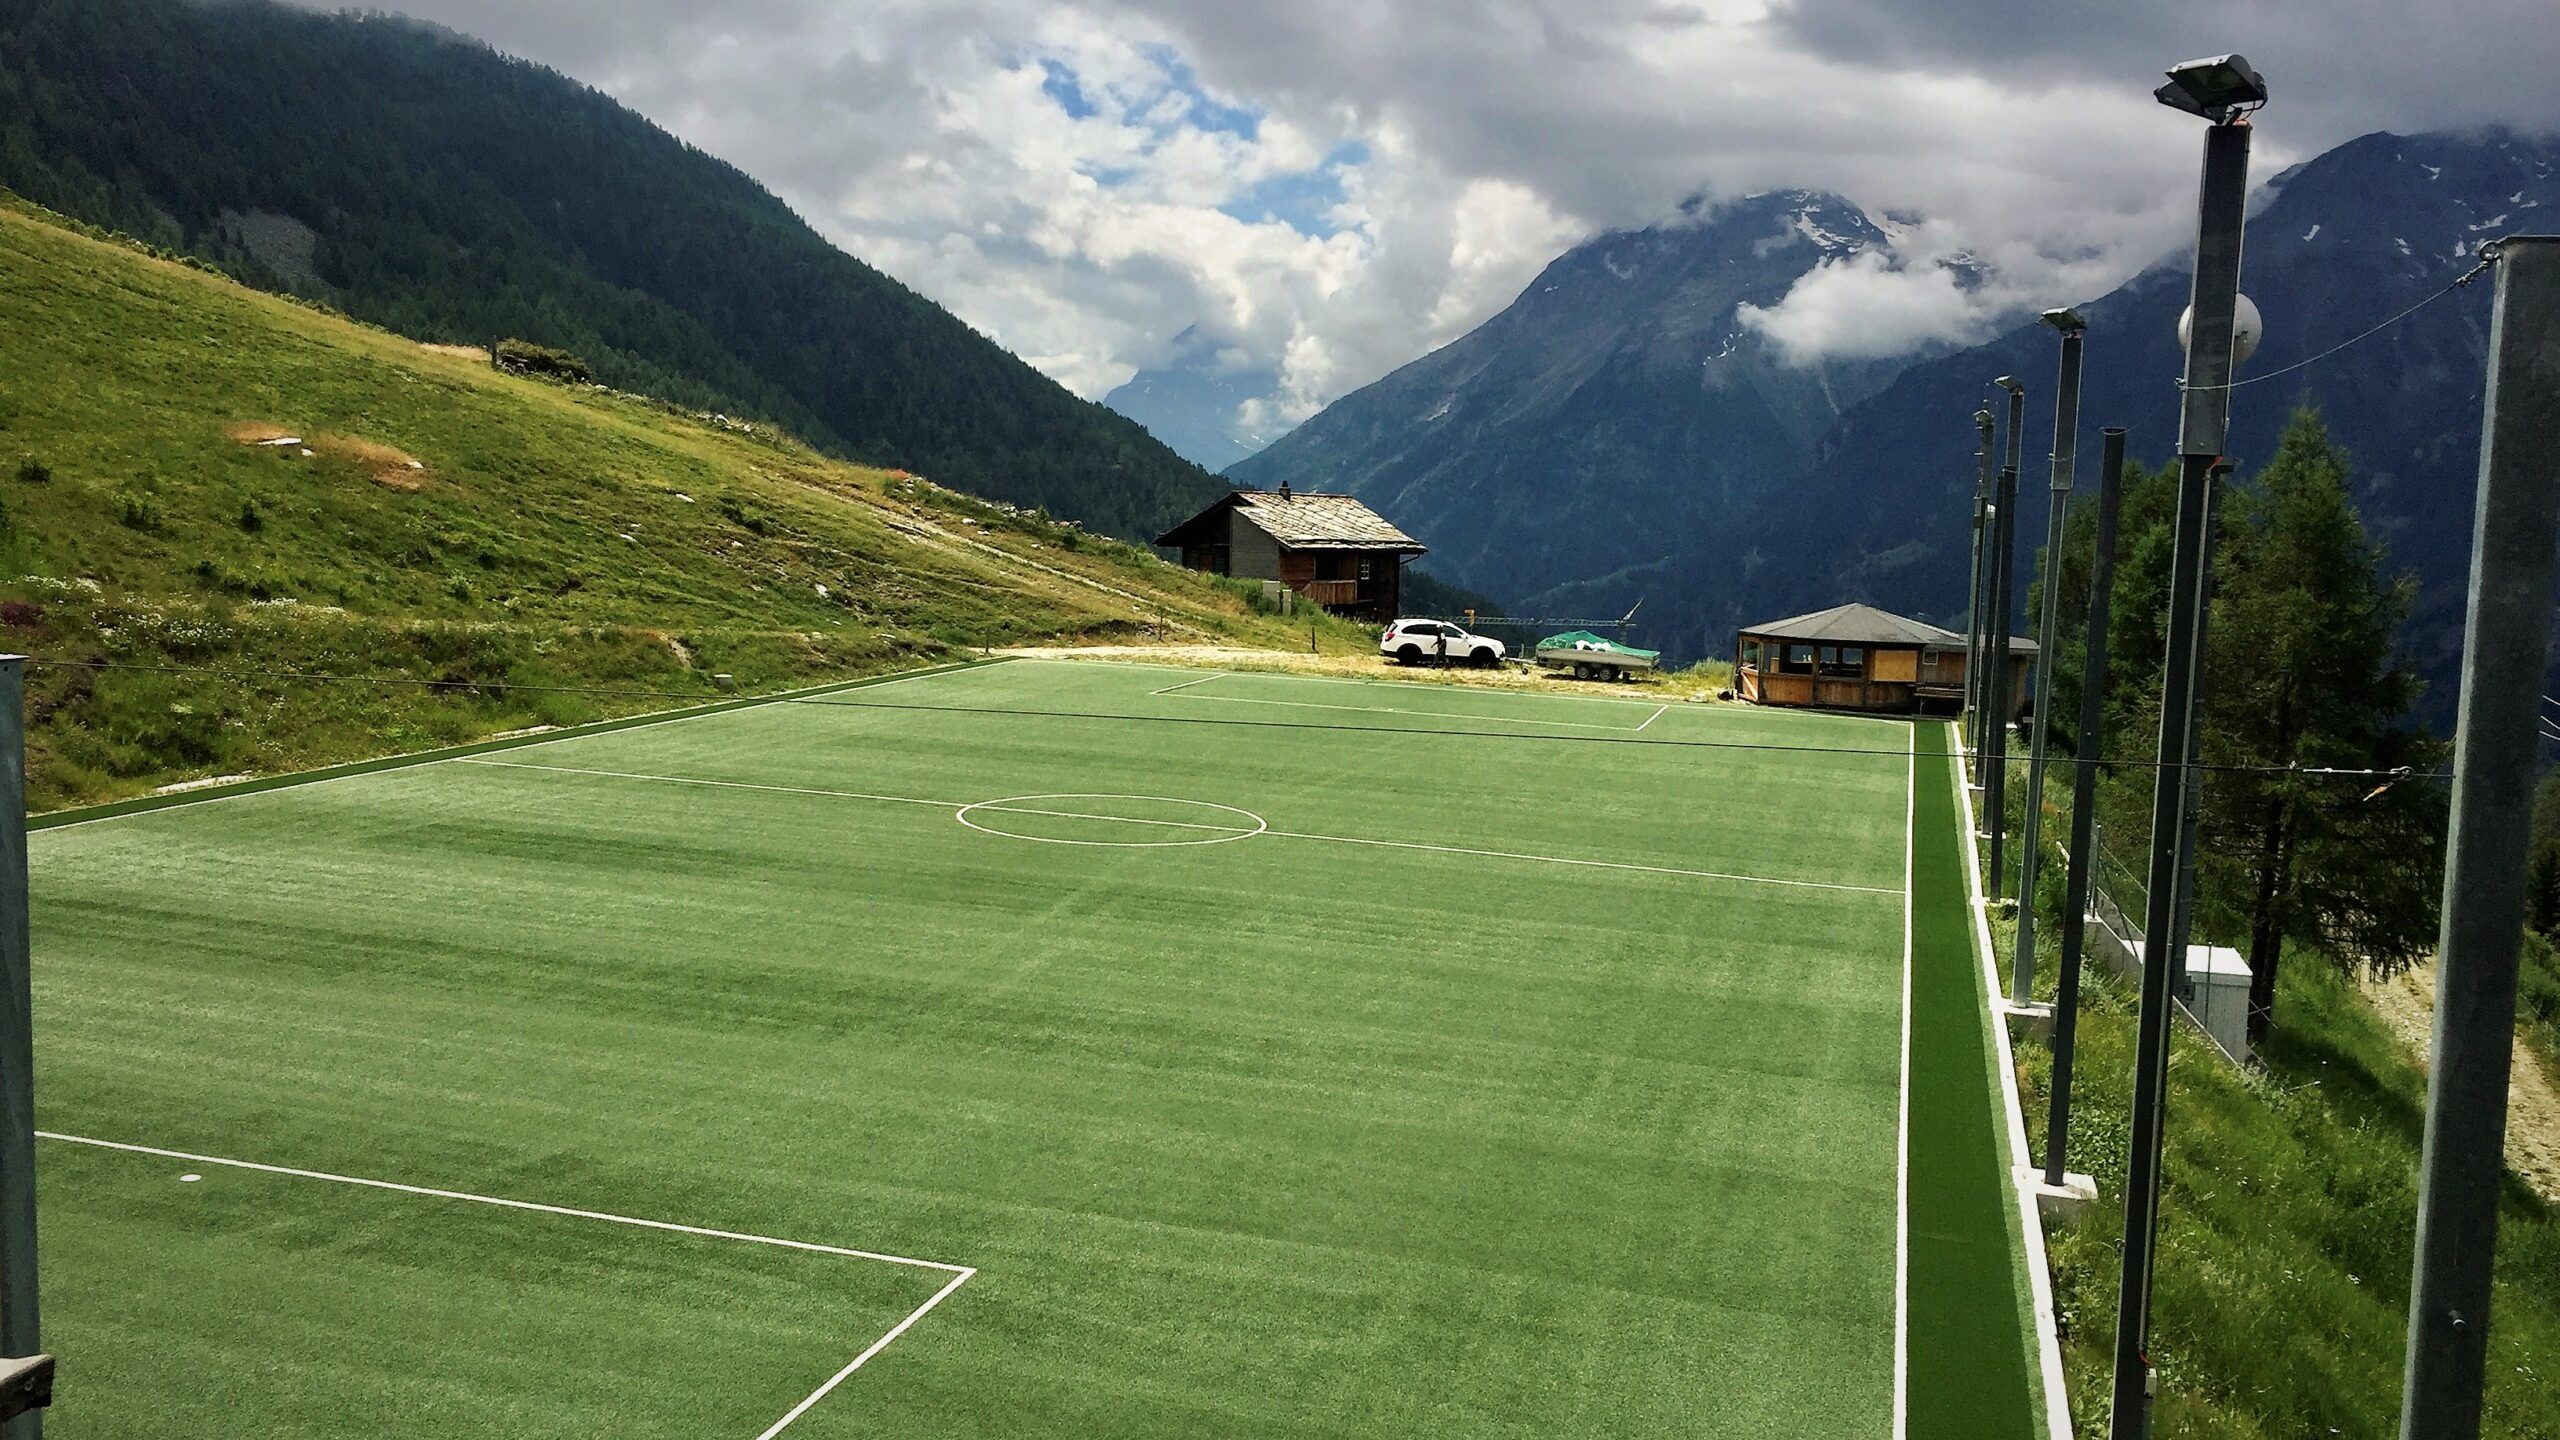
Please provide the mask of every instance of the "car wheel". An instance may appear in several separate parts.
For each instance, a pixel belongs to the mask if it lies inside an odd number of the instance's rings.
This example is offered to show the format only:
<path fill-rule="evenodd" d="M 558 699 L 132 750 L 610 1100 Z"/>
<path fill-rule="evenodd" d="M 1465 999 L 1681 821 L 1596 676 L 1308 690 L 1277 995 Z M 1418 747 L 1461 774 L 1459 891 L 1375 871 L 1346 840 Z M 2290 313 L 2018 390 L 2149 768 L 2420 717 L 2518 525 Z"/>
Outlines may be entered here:
<path fill-rule="evenodd" d="M 1489 648 L 1480 648 L 1473 653 L 1472 659 L 1475 666 L 1479 668 L 1493 668 L 1499 663 L 1495 652 Z"/>
<path fill-rule="evenodd" d="M 1418 664 L 1421 658 L 1421 652 L 1418 646 L 1410 644 L 1402 645 L 1397 651 L 1396 657 L 1400 663 L 1408 665 Z"/>

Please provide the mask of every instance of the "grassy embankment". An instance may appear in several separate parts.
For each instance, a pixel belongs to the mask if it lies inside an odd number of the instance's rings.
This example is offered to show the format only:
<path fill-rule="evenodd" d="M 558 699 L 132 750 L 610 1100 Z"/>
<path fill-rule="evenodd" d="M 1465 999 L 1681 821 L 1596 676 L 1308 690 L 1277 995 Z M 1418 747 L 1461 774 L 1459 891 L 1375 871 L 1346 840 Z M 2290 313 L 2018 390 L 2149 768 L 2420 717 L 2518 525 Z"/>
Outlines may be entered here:
<path fill-rule="evenodd" d="M 2426 1079 L 2418 1061 L 2351 982 L 2316 953 L 2292 954 L 2281 976 L 2275 1033 L 2250 1069 L 2235 1068 L 2184 1022 L 2173 1030 L 2166 1173 L 2152 1335 L 2160 1389 L 2155 1434 L 2173 1440 L 2291 1440 L 2304 1436 L 2387 1437 L 2397 1429 Z M 2049 1250 L 2078 1433 L 2103 1437 L 2115 1329 L 2137 993 L 2094 962 L 2084 974 L 2068 1165 L 2096 1176 L 2102 1199 L 2079 1228 L 2053 1231 Z M 2488 1391 L 2488 1432 L 2516 1440 L 2560 1438 L 2560 1214 L 2511 1175 L 2500 1237 Z M 2043 1155 L 2052 1058 L 2046 1045 L 2028 1042 L 2017 1049 L 2032 1146 Z M 2051 999 L 2056 914 L 2043 916 L 2039 996 Z M 2005 975 L 2015 921 L 2002 917 L 1993 927 Z M 2056 789 L 2047 827 L 2067 825 L 2067 790 Z M 2024 791 L 2024 765 L 2012 772 L 2012 794 Z"/>
<path fill-rule="evenodd" d="M 1244 588 L 1169 566 L 1140 549 L 945 490 L 917 477 L 838 464 L 782 436 L 612 393 L 500 375 L 475 356 L 442 352 L 149 255 L 0 195 L 0 602 L 0 645 L 50 661 L 108 662 L 133 669 L 30 669 L 30 800 L 39 809 L 117 797 L 196 777 L 271 772 L 657 708 L 720 694 L 716 674 L 748 692 L 953 657 L 979 646 L 1148 636 L 1301 650 L 1365 649 L 1366 631 L 1335 620 L 1264 615 Z M 407 684 L 333 685 L 245 672 L 354 674 Z M 635 691 L 578 695 L 542 686 Z"/>

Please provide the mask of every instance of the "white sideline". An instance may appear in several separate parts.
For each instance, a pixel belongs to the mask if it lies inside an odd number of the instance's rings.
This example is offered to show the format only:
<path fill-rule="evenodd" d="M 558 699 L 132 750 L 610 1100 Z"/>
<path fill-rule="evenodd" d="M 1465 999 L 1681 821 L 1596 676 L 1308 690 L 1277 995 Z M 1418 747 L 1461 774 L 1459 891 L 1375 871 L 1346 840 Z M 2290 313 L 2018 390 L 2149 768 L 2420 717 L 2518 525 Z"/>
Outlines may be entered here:
<path fill-rule="evenodd" d="M 1892 1371 L 1892 1437 L 1902 1440 L 1907 1431 L 1908 1335 L 1910 1100 L 1914 950 L 1913 912 L 1915 884 L 1917 723 L 1910 727 L 1911 752 L 1906 787 L 1906 856 L 1904 898 L 1904 941 L 1895 1205 L 1896 1209 L 1893 1354 Z"/>
<path fill-rule="evenodd" d="M 1252 830 L 1239 826 L 1096 814 L 989 802 L 963 802 L 810 787 L 798 787 L 638 772 L 614 771 L 475 757 L 459 757 L 451 763 L 622 780 L 937 807 L 955 811 L 971 809 L 1172 828 L 1246 833 L 1313 842 L 1401 849 L 1579 867 L 1609 869 L 1794 888 L 1890 895 L 1905 893 L 1896 888 L 1770 877 L 1618 861 L 1274 829 Z"/>
<path fill-rule="evenodd" d="M 1461 720 L 1500 725 L 1526 725 L 1606 731 L 1613 733 L 1633 733 L 1643 728 L 1643 724 L 1632 726 L 1558 720 L 1544 720 L 1512 716 L 1485 715 L 1394 707 L 1366 706 L 1242 697 L 1192 694 L 1182 696 L 1185 700 L 1253 704 L 1292 708 L 1313 708 L 1348 712 Z M 1188 687 L 1179 686 L 1149 693 L 1153 695 L 1170 695 Z"/>
<path fill-rule="evenodd" d="M 1950 768 L 1957 806 L 1965 821 L 1964 845 L 1971 912 L 1989 998 L 1984 1015 L 1995 1040 L 2011 1159 L 2011 1192 L 2019 1214 L 2043 1382 L 2048 1440 L 2072 1440 L 2073 1430 L 2058 1335 L 2058 1319 L 2050 1280 L 2041 1209 L 2032 1186 L 2021 1177 L 2041 1173 L 2030 1154 L 2008 1022 L 1997 1006 L 2004 992 L 1988 921 L 1981 876 L 1977 826 L 1969 782 L 1970 758 L 1951 723 L 1949 749 L 1957 763 Z"/>
<path fill-rule="evenodd" d="M 1626 706 L 1652 706 L 1659 702 L 1622 696 L 1569 693 L 1500 685 L 1472 686 L 1400 679 L 1390 676 L 1367 677 L 1314 674 L 1281 669 L 1221 671 L 1227 677 L 1279 679 L 1298 682 L 1400 689 L 1421 693 L 1467 693 L 1526 696 L 1565 700 L 1585 704 L 1612 704 Z M 1157 666 L 1149 668 L 1188 669 L 1193 667 Z"/>
<path fill-rule="evenodd" d="M 973 1267 L 803 1241 L 675 1223 L 609 1213 L 228 1158 L 37 1129 L 37 1137 L 58 1142 L 243 1170 L 615 1224 L 696 1237 L 753 1244 L 938 1271 L 951 1275 L 948 1282 L 763 1431 L 754 1440 L 772 1440 L 977 1273 Z"/>

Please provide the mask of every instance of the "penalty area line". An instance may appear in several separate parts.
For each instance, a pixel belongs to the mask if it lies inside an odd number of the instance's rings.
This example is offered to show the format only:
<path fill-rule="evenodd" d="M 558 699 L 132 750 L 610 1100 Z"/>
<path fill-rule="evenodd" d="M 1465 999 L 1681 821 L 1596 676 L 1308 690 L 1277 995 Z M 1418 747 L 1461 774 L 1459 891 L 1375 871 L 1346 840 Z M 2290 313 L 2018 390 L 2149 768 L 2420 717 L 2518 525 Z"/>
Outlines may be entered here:
<path fill-rule="evenodd" d="M 757 1435 L 754 1440 L 773 1440 L 979 1272 L 974 1267 L 879 1252 L 494 1196 L 251 1161 L 37 1129 L 35 1136 L 49 1141 L 212 1166 L 612 1224 L 681 1235 L 876 1262 L 943 1273 L 950 1277 L 940 1288 Z"/>

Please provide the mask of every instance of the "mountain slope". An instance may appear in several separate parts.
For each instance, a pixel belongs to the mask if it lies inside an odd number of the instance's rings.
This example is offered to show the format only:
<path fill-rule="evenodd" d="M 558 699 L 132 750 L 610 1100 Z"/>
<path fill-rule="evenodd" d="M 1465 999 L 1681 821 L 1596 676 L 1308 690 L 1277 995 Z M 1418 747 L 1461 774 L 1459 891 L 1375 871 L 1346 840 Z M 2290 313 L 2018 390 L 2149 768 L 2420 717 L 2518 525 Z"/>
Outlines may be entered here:
<path fill-rule="evenodd" d="M 1351 626 L 1258 617 L 1231 584 L 1175 568 L 1139 551 L 898 475 L 841 464 L 784 439 L 609 392 L 523 379 L 65 228 L 0 193 L 0 534 L 0 645 L 46 661 L 30 672 L 31 786 L 38 808 L 129 793 L 183 777 L 280 770 L 711 698 L 723 673 L 747 690 L 952 657 L 979 645 L 1158 632 L 1304 650 L 1311 634 L 1342 649 L 1367 643 Z M 335 686 L 295 678 L 308 672 L 360 675 L 383 683 Z"/>
<path fill-rule="evenodd" d="M 1891 243 L 1871 219 L 1839 197 L 1787 190 L 1746 198 L 1711 212 L 1695 207 L 1681 222 L 1600 236 L 1560 256 L 1511 306 L 1465 337 L 1340 400 L 1228 474 L 1243 484 L 1350 490 L 1431 545 L 1435 572 L 1518 605 L 1551 587 L 1661 560 L 1674 536 L 1724 526 L 1777 481 L 1802 470 L 1834 417 L 1889 378 L 1902 362 L 1840 362 L 1803 370 L 1780 363 L 1773 345 L 1739 319 L 1739 305 L 1773 306 L 1814 265 Z"/>
<path fill-rule="evenodd" d="M 1976 348 L 1919 363 L 1843 418 L 1824 442 L 1825 458 L 1730 531 L 1693 531 L 1677 555 L 1643 575 L 1593 585 L 1577 599 L 1603 606 L 1622 593 L 1658 596 L 1672 629 L 1658 636 L 1683 653 L 1722 653 L 1737 624 L 1853 599 L 1942 620 L 1963 614 L 1974 468 L 1972 417 L 1995 375 L 2016 374 L 2030 386 L 2017 567 L 2028 576 L 2043 532 L 2056 344 L 2052 331 L 2030 322 Z M 2480 241 L 2560 220 L 2560 144 L 2505 135 L 2372 135 L 2344 144 L 2278 178 L 2250 223 L 2243 284 L 2267 319 L 2265 346 L 2240 373 L 2244 382 L 2312 357 L 2441 289 L 2473 266 Z M 2433 679 L 2430 713 L 2449 713 L 2451 666 L 2459 641 L 2489 308 L 2485 282 L 2436 301 L 2405 321 L 2303 370 L 2235 392 L 2229 452 L 2243 468 L 2273 455 L 2277 433 L 2296 403 L 2315 402 L 2355 462 L 2359 508 L 2395 567 L 2416 574 L 2421 592 L 2403 642 Z M 2189 257 L 2177 254 L 2082 310 L 2089 320 L 2080 475 L 2092 476 L 2101 425 L 2127 425 L 2132 455 L 2154 464 L 2174 453 L 2181 357 L 2173 325 L 2187 298 Z"/>
<path fill-rule="evenodd" d="M 264 288 L 288 289 L 412 335 L 477 344 L 512 334 L 582 353 L 609 384 L 778 422 L 831 453 L 921 471 L 944 484 L 1078 518 L 1119 534 L 1146 534 L 1220 493 L 1219 484 L 1118 416 L 1073 396 L 936 306 L 830 245 L 756 183 L 584 86 L 441 30 L 383 15 L 319 15 L 250 0 L 15 0 L 0 11 L 0 184 L 76 217 L 212 258 Z"/>
<path fill-rule="evenodd" d="M 1278 387 L 1278 375 L 1267 367 L 1258 367 L 1191 329 L 1176 338 L 1173 357 L 1132 377 L 1105 396 L 1104 405 L 1137 422 L 1180 455 L 1212 471 L 1220 471 L 1262 449 L 1274 438 L 1267 430 L 1247 423 L 1241 411 L 1248 401 L 1269 394 Z"/>

